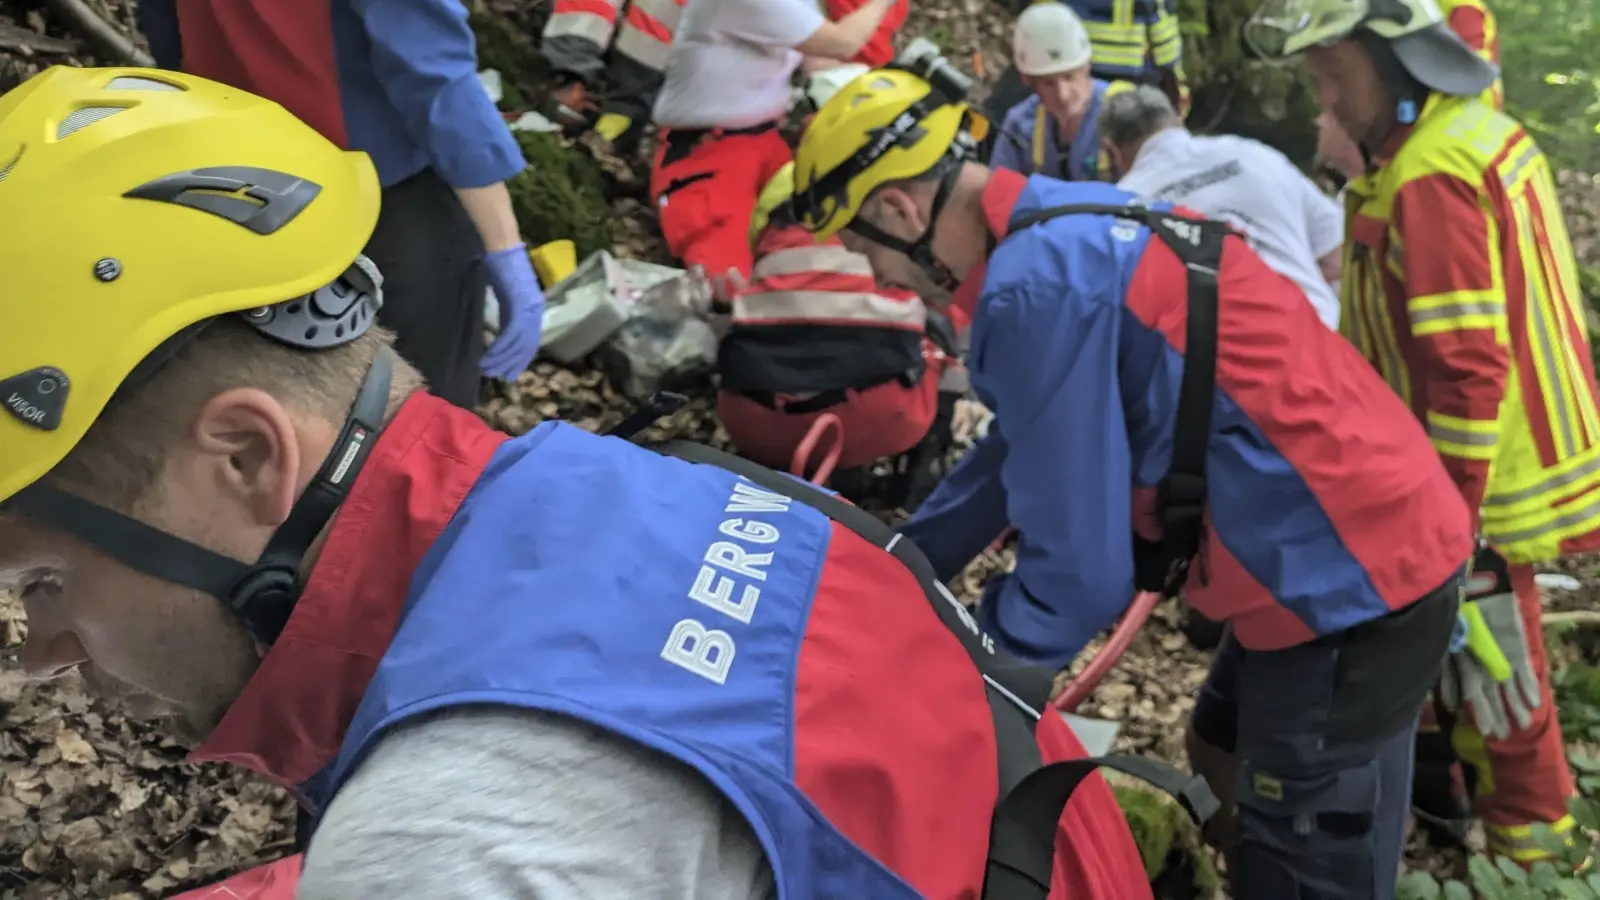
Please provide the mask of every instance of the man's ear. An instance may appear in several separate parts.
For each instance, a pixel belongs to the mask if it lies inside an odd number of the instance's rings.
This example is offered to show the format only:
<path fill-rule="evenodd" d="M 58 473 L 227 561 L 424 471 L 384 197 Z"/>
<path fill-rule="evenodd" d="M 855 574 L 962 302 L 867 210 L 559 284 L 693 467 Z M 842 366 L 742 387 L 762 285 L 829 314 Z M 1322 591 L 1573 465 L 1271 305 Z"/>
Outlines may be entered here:
<path fill-rule="evenodd" d="M 881 188 L 878 194 L 878 218 L 882 229 L 892 235 L 907 240 L 914 240 L 924 232 L 926 223 L 917 198 L 906 188 L 898 186 Z"/>
<path fill-rule="evenodd" d="M 239 501 L 259 526 L 275 527 L 285 521 L 298 495 L 303 476 L 301 447 L 293 418 L 275 397 L 257 388 L 235 388 L 214 396 L 197 414 L 191 430 L 192 447 L 213 489 Z"/>

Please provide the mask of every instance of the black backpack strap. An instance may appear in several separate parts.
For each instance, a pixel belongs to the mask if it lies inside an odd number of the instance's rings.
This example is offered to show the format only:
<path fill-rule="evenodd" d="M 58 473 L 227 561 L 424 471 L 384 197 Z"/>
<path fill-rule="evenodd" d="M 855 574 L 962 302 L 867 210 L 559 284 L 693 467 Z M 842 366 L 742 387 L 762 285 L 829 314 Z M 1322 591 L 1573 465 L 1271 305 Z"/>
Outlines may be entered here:
<path fill-rule="evenodd" d="M 1187 316 L 1184 366 L 1175 421 L 1170 464 L 1158 488 L 1158 510 L 1162 525 L 1162 539 L 1154 545 L 1135 536 L 1138 587 L 1174 597 L 1187 578 L 1188 568 L 1200 553 L 1206 500 L 1206 462 L 1210 440 L 1218 343 L 1219 273 L 1225 238 L 1232 231 L 1225 223 L 1152 210 L 1142 205 L 1072 204 L 1036 210 L 1012 221 L 1007 238 L 1033 225 L 1068 214 L 1107 215 L 1144 225 L 1179 257 L 1187 269 Z"/>
<path fill-rule="evenodd" d="M 940 620 L 956 635 L 983 676 L 995 729 L 1000 797 L 994 813 L 983 900 L 1046 900 L 1052 878 L 1056 829 L 1067 804 L 1078 785 L 1101 765 L 1144 779 L 1179 799 L 1198 822 L 1207 819 L 1220 806 L 1203 779 L 1153 760 L 1121 756 L 1066 761 L 1044 765 L 1034 732 L 1041 714 L 1054 714 L 1048 704 L 1055 674 L 1045 668 L 1017 662 L 1000 651 L 934 573 L 933 567 L 918 548 L 872 515 L 809 484 L 708 446 L 675 440 L 654 448 L 663 454 L 691 462 L 717 466 L 741 476 L 760 487 L 809 506 L 897 558 L 914 575 Z"/>
<path fill-rule="evenodd" d="M 1100 768 L 1114 770 L 1141 780 L 1176 799 L 1194 821 L 1202 824 L 1218 811 L 1221 805 L 1203 777 L 1184 772 L 1156 760 L 1126 755 L 1109 755 L 1059 762 L 1039 768 L 1024 779 L 1022 783 L 1002 797 L 994 818 L 983 900 L 1044 900 L 1048 894 L 1052 870 L 1055 834 L 1066 805 L 1079 785 Z"/>

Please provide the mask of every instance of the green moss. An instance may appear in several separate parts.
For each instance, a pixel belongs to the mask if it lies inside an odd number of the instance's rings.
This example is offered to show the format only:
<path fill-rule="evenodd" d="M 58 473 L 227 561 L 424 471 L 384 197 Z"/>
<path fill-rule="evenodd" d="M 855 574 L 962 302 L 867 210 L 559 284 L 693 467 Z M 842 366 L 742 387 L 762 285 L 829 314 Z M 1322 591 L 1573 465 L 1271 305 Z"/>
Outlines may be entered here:
<path fill-rule="evenodd" d="M 524 237 L 532 247 L 557 238 L 575 241 L 580 259 L 597 250 L 610 249 L 613 243 L 605 176 L 599 164 L 584 151 L 564 145 L 550 134 L 518 132 L 517 136 L 529 165 L 527 170 L 508 183 L 515 212 Z"/>
<path fill-rule="evenodd" d="M 527 110 L 526 99 L 530 94 L 536 95 L 540 87 L 550 82 L 550 71 L 533 38 L 508 18 L 491 13 L 475 12 L 468 19 L 477 39 L 479 67 L 500 71 L 505 91 L 500 107 L 509 110 Z"/>
<path fill-rule="evenodd" d="M 1166 795 L 1141 787 L 1114 784 L 1112 790 L 1124 814 L 1139 850 L 1149 879 L 1162 887 L 1159 896 L 1210 897 L 1220 888 L 1220 878 L 1202 842 L 1199 830 L 1180 807 Z"/>
<path fill-rule="evenodd" d="M 1180 26 L 1185 37 L 1184 66 L 1193 94 L 1193 108 L 1188 122 L 1192 128 L 1209 133 L 1233 133 L 1260 140 L 1280 150 L 1302 167 L 1310 167 L 1315 150 L 1314 118 L 1317 112 L 1312 85 L 1302 65 L 1270 66 L 1252 59 L 1241 36 L 1242 28 L 1261 0 L 1178 0 Z"/>

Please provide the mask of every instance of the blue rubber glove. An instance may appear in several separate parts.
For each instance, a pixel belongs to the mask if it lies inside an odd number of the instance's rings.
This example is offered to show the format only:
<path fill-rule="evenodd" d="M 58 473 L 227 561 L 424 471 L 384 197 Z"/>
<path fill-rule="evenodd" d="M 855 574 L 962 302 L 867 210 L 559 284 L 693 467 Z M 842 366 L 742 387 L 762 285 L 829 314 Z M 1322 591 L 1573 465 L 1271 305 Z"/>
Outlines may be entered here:
<path fill-rule="evenodd" d="M 539 349 L 545 299 L 524 243 L 514 247 L 485 255 L 489 283 L 494 291 L 500 309 L 500 333 L 481 359 L 480 369 L 485 376 L 511 382 L 530 367 Z"/>

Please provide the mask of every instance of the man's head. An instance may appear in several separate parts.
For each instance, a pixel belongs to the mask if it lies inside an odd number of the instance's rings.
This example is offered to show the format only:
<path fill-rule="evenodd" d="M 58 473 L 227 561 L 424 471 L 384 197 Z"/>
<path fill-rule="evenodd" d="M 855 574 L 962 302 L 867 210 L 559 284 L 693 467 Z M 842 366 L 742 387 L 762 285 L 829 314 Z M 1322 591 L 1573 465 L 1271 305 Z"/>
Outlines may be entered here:
<path fill-rule="evenodd" d="M 192 738 L 213 726 L 259 660 L 258 640 L 216 595 L 227 591 L 214 577 L 243 570 L 261 554 L 317 473 L 388 337 L 371 327 L 382 280 L 358 254 L 376 223 L 379 184 L 365 155 L 344 153 L 273 103 L 200 79 L 168 72 L 56 68 L 0 99 L 0 205 L 51 210 L 0 243 L 0 308 L 10 325 L 0 333 L 0 376 L 8 397 L 34 400 L 0 417 L 0 585 L 21 590 L 30 623 L 23 659 L 30 673 L 43 678 L 79 668 L 94 687 L 126 701 L 132 713 L 174 715 Z M 417 385 L 415 373 L 397 361 L 392 386 L 402 392 Z"/>
<path fill-rule="evenodd" d="M 1336 172 L 1345 179 L 1353 179 L 1361 175 L 1365 167 L 1361 151 L 1332 114 L 1325 110 L 1316 117 L 1318 132 L 1316 154 L 1319 162 Z"/>
<path fill-rule="evenodd" d="M 1472 97 L 1488 89 L 1499 75 L 1497 67 L 1478 56 L 1450 29 L 1436 0 L 1266 0 L 1245 26 L 1244 37 L 1261 57 L 1282 61 L 1303 53 L 1317 84 L 1319 102 L 1349 136 L 1373 153 L 1381 151 L 1396 127 L 1414 123 L 1430 93 Z"/>
<path fill-rule="evenodd" d="M 1085 27 L 1075 12 L 1064 3 L 1050 0 L 1026 7 L 1015 23 L 1013 38 L 1013 60 L 1022 79 L 1038 96 L 1044 109 L 1059 122 L 1076 125 L 1087 112 L 1093 97 L 1094 82 L 1090 70 L 1092 46 Z"/>
<path fill-rule="evenodd" d="M 925 80 L 906 71 L 882 68 L 853 81 L 827 102 L 809 125 L 796 152 L 794 202 L 801 223 L 820 237 L 839 235 L 847 247 L 868 257 L 881 284 L 913 290 L 935 305 L 949 292 L 951 278 L 961 276 L 985 255 L 984 218 L 976 199 L 989 172 L 971 161 L 987 124 L 962 98 L 943 97 Z"/>
<path fill-rule="evenodd" d="M 1183 122 L 1164 91 L 1152 85 L 1139 85 L 1107 97 L 1097 121 L 1099 136 L 1114 171 L 1112 175 L 1118 177 L 1130 171 L 1140 150 L 1148 140 L 1159 132 L 1184 127 Z"/>

